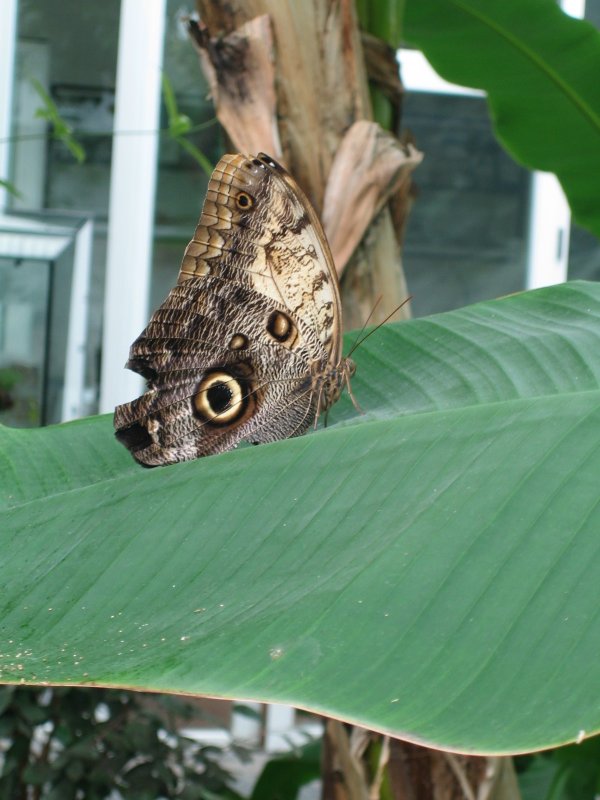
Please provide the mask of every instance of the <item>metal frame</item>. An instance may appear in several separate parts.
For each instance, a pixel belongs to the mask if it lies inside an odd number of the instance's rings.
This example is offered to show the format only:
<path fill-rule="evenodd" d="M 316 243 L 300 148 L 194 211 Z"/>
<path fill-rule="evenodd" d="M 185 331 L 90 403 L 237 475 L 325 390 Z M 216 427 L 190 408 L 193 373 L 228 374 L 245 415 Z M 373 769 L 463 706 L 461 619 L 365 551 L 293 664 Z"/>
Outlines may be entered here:
<path fill-rule="evenodd" d="M 75 236 L 73 274 L 71 292 L 67 340 L 66 363 L 63 392 L 61 420 L 66 421 L 77 418 L 90 411 L 86 408 L 85 387 L 86 347 L 88 330 L 89 296 L 93 243 L 94 225 L 93 219 L 87 219 L 80 225 Z"/>
<path fill-rule="evenodd" d="M 151 273 L 160 114 L 161 74 L 166 8 L 166 0 L 122 0 L 120 21 L 109 210 L 100 403 L 100 412 L 111 412 L 117 404 L 130 400 L 142 392 L 142 378 L 124 369 L 130 344 L 147 324 L 148 302 Z M 120 136 L 118 131 L 141 132 Z"/>
<path fill-rule="evenodd" d="M 91 270 L 94 220 L 64 213 L 58 214 L 40 212 L 34 213 L 14 212 L 4 215 L 0 213 L 0 257 L 47 262 L 49 266 L 49 283 L 45 324 L 46 336 L 42 383 L 42 404 L 40 417 L 43 425 L 47 423 L 48 366 L 51 341 L 53 286 L 55 278 L 56 262 L 68 247 L 74 246 L 73 263 L 66 337 L 65 368 L 61 409 L 61 422 L 77 418 L 87 412 L 85 393 L 85 364 L 89 303 L 89 286 Z M 48 220 L 57 217 L 62 221 L 58 224 Z"/>
<path fill-rule="evenodd" d="M 0 7 L 0 97 L 2 101 L 0 105 L 0 179 L 10 180 L 9 168 L 10 164 L 10 138 L 12 134 L 12 110 L 14 84 L 17 23 L 17 14 L 18 0 L 2 0 Z M 0 185 L 0 212 L 6 208 L 8 191 Z"/>

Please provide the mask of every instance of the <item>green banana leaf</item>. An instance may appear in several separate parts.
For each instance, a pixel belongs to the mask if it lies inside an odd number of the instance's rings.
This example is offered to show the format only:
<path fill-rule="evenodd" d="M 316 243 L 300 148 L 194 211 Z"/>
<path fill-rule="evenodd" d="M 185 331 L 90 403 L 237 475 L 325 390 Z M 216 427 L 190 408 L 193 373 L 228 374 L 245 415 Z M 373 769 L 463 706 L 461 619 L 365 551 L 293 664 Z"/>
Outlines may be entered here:
<path fill-rule="evenodd" d="M 152 470 L 140 469 L 113 437 L 110 417 L 98 417 L 43 429 L 0 429 L 0 561 L 3 586 L 0 604 L 0 681 L 7 683 L 99 685 L 288 703 L 449 750 L 485 753 L 522 752 L 580 739 L 600 730 L 600 507 L 600 285 L 572 283 L 480 304 L 432 317 L 380 328 L 355 352 L 358 366 L 352 389 L 366 413 L 359 415 L 346 396 L 333 408 L 329 427 L 298 438 Z"/>
<path fill-rule="evenodd" d="M 554 0 L 406 0 L 404 33 L 407 40 L 421 49 L 436 70 L 449 81 L 482 89 L 487 93 L 494 128 L 501 143 L 516 160 L 532 169 L 554 172 L 560 180 L 577 222 L 600 237 L 600 203 L 598 189 L 600 164 L 600 32 L 587 22 L 571 18 L 562 12 Z"/>

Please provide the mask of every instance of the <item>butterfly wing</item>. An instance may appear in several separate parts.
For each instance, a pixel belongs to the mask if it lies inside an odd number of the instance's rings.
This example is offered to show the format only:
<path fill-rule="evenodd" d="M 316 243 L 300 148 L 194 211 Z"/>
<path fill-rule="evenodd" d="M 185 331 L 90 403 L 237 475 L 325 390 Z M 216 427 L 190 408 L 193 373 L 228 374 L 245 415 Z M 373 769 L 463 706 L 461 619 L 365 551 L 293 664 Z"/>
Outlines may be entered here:
<path fill-rule="evenodd" d="M 254 158 L 237 155 L 223 157 L 212 174 L 199 225 L 185 252 L 178 282 L 131 348 L 127 366 L 147 378 L 149 390 L 139 399 L 115 408 L 116 435 L 142 464 L 151 466 L 185 460 L 229 449 L 242 440 L 265 442 L 296 435 L 310 426 L 317 410 L 313 376 L 339 360 L 341 319 L 337 281 L 327 243 L 313 209 L 287 172 L 266 155 Z"/>
<path fill-rule="evenodd" d="M 226 155 L 218 163 L 210 180 L 202 214 L 193 238 L 185 252 L 179 276 L 180 283 L 192 276 L 224 273 L 240 281 L 250 280 L 256 290 L 281 303 L 294 315 L 304 316 L 314 328 L 333 362 L 338 363 L 341 356 L 341 306 L 336 273 L 329 247 L 320 222 L 311 204 L 296 182 L 282 166 L 264 153 L 254 158 L 241 155 Z"/>

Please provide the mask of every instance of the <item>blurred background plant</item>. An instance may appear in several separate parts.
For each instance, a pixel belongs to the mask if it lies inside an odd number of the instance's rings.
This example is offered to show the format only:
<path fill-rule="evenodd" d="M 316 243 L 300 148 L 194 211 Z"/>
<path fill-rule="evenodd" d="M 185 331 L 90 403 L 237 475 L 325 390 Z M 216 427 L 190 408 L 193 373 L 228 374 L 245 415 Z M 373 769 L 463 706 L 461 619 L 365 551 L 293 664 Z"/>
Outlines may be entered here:
<path fill-rule="evenodd" d="M 146 696 L 139 693 L 115 690 L 56 687 L 42 689 L 8 686 L 0 689 L 0 736 L 2 759 L 0 774 L 0 796 L 14 800 L 66 800 L 78 798 L 89 800 L 104 800 L 109 797 L 136 798 L 237 798 L 241 796 L 233 789 L 234 778 L 222 764 L 226 753 L 240 764 L 249 760 L 249 753 L 243 747 L 202 745 L 180 733 L 190 720 L 198 718 L 198 709 L 185 699 L 167 695 Z"/>

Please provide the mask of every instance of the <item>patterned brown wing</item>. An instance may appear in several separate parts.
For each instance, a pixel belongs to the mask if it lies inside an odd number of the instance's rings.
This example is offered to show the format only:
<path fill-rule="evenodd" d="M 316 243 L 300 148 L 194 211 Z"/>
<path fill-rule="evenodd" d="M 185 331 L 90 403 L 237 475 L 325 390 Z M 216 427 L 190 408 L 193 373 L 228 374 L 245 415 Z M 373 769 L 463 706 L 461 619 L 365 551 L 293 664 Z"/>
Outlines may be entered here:
<path fill-rule="evenodd" d="M 282 342 L 269 331 L 267 321 L 280 313 L 284 320 L 292 319 L 286 309 L 246 287 L 237 286 L 233 293 L 230 285 L 212 276 L 203 280 L 192 279 L 174 288 L 163 305 L 155 312 L 149 325 L 132 346 L 128 366 L 148 379 L 148 391 L 135 401 L 117 407 L 115 414 L 116 437 L 130 449 L 137 460 L 149 466 L 173 463 L 223 451 L 234 447 L 239 441 L 266 442 L 293 436 L 304 431 L 314 419 L 316 407 L 309 376 L 313 353 L 321 347 L 313 332 L 300 321 L 294 322 L 286 341 Z"/>
<path fill-rule="evenodd" d="M 185 252 L 179 275 L 179 283 L 195 275 L 222 274 L 250 284 L 258 291 L 286 306 L 292 314 L 306 318 L 330 354 L 332 363 L 338 363 L 341 357 L 341 306 L 334 264 L 321 224 L 309 201 L 293 178 L 274 160 L 262 153 L 256 158 L 240 155 L 226 155 L 218 163 L 211 177 L 201 217 L 193 238 Z"/>
<path fill-rule="evenodd" d="M 255 158 L 237 155 L 223 157 L 212 174 L 199 225 L 184 255 L 178 282 L 131 348 L 127 367 L 145 376 L 149 388 L 141 398 L 115 408 L 116 435 L 140 463 L 150 466 L 172 463 L 227 450 L 242 440 L 263 443 L 304 433 L 320 412 L 336 400 L 349 369 L 340 354 L 341 328 L 339 292 L 329 250 L 314 211 L 291 177 L 267 155 Z"/>

